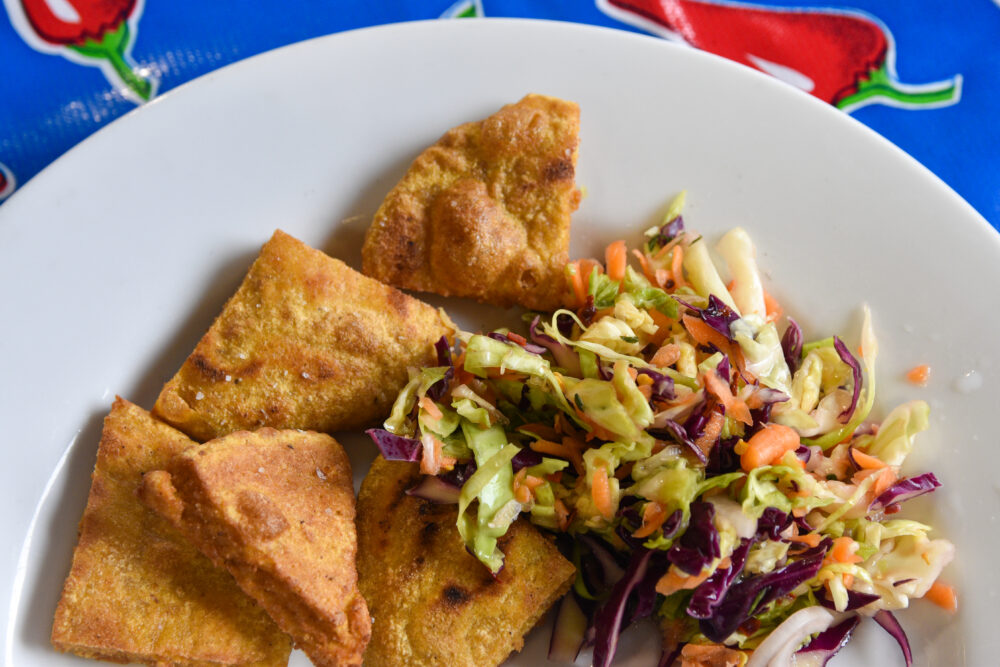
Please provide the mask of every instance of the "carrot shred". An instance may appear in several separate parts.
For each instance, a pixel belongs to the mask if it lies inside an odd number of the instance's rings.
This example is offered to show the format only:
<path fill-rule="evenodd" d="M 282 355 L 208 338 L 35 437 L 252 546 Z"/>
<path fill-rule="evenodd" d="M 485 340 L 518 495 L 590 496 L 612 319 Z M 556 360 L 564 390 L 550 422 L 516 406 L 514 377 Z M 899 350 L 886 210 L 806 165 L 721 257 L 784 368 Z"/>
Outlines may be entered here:
<path fill-rule="evenodd" d="M 693 442 L 707 457 L 721 433 L 724 422 L 724 418 L 722 414 L 716 410 L 712 410 L 711 415 L 704 427 L 703 433 Z"/>
<path fill-rule="evenodd" d="M 596 508 L 605 519 L 611 519 L 614 515 L 611 496 L 610 484 L 607 471 L 603 466 L 595 466 L 591 479 L 591 487 L 592 497 Z"/>
<path fill-rule="evenodd" d="M 508 332 L 507 337 L 512 341 L 516 343 L 521 346 L 527 345 L 527 339 L 520 335 L 514 332 Z"/>
<path fill-rule="evenodd" d="M 645 277 L 653 286 L 661 287 L 662 285 L 658 284 L 655 272 L 653 271 L 645 254 L 637 249 L 633 249 L 632 254 L 636 257 L 639 262 Z"/>
<path fill-rule="evenodd" d="M 575 301 L 572 305 L 575 307 L 581 307 L 586 301 L 586 294 L 587 290 L 583 281 L 582 272 L 581 261 L 579 260 L 568 264 L 569 270 L 568 272 L 570 283 Z"/>
<path fill-rule="evenodd" d="M 765 290 L 763 292 L 766 315 L 766 322 L 776 322 L 783 314 L 783 308 L 777 300 Z"/>
<path fill-rule="evenodd" d="M 678 245 L 674 248 L 671 263 L 671 272 L 676 288 L 683 287 L 687 285 L 683 277 L 683 247 Z"/>
<path fill-rule="evenodd" d="M 679 570 L 675 566 L 671 566 L 667 573 L 660 578 L 656 585 L 656 591 L 661 594 L 667 596 L 681 590 L 689 590 L 695 588 L 706 580 L 715 571 L 711 568 L 706 568 L 698 574 L 694 575 L 678 574 Z M 728 556 L 719 563 L 718 569 L 726 569 L 732 564 Z"/>
<path fill-rule="evenodd" d="M 833 540 L 833 544 L 829 552 L 829 557 L 832 562 L 852 564 L 862 562 L 862 558 L 856 554 L 857 544 L 853 539 L 847 536 L 841 536 Z"/>
<path fill-rule="evenodd" d="M 878 497 L 897 481 L 898 476 L 892 468 L 887 466 L 880 471 L 876 480 L 870 492 L 873 499 Z"/>
<path fill-rule="evenodd" d="M 651 384 L 647 383 L 644 383 L 637 387 L 639 391 L 648 402 L 652 398 L 653 388 Z M 647 377 L 646 375 L 641 377 Z"/>
<path fill-rule="evenodd" d="M 704 383 L 707 391 L 718 398 L 725 408 L 728 415 L 748 425 L 752 425 L 753 421 L 749 409 L 744 401 L 734 396 L 728 384 L 724 382 L 713 369 L 703 374 Z"/>
<path fill-rule="evenodd" d="M 669 336 L 671 327 L 675 321 L 655 309 L 651 308 L 646 310 L 657 327 L 656 333 L 648 337 L 650 341 L 658 345 L 662 344 L 665 339 Z"/>
<path fill-rule="evenodd" d="M 557 498 L 554 503 L 554 507 L 556 515 L 557 525 L 561 531 L 565 531 L 568 527 L 570 514 L 562 500 Z"/>
<path fill-rule="evenodd" d="M 713 345 L 717 348 L 725 353 L 730 349 L 730 342 L 720 333 L 712 328 L 702 320 L 690 315 L 685 314 L 681 317 L 684 326 L 695 341 L 702 345 Z"/>
<path fill-rule="evenodd" d="M 652 501 L 646 504 L 643 510 L 642 520 L 642 524 L 639 529 L 634 532 L 632 536 L 638 538 L 642 538 L 647 537 L 659 529 L 666 519 L 667 515 L 666 508 L 659 503 Z"/>
<path fill-rule="evenodd" d="M 930 376 L 930 366 L 927 364 L 922 364 L 913 368 L 907 372 L 906 377 L 909 382 L 915 385 L 922 386 L 926 386 Z"/>
<path fill-rule="evenodd" d="M 938 581 L 935 581 L 928 590 L 924 597 L 935 604 L 950 612 L 956 612 L 958 608 L 958 597 L 953 587 Z"/>
<path fill-rule="evenodd" d="M 553 427 L 539 423 L 526 423 L 518 429 L 522 430 L 548 440 L 558 440 L 560 436 L 558 432 Z"/>
<path fill-rule="evenodd" d="M 798 535 L 786 538 L 790 541 L 802 543 L 812 548 L 817 547 L 821 541 L 821 536 L 817 533 L 809 533 L 805 535 Z"/>
<path fill-rule="evenodd" d="M 427 396 L 425 396 L 420 399 L 419 404 L 422 409 L 431 417 L 436 420 L 442 420 L 443 414 L 434 401 Z"/>
<path fill-rule="evenodd" d="M 650 360 L 650 363 L 654 366 L 665 368 L 673 365 L 680 359 L 680 347 L 674 343 L 670 343 L 659 348 Z"/>
<path fill-rule="evenodd" d="M 798 433 L 788 426 L 774 423 L 770 423 L 753 435 L 747 443 L 746 449 L 741 456 L 741 466 L 743 470 L 748 472 L 758 467 L 771 464 L 782 457 L 787 451 L 795 451 L 800 445 L 800 439 Z"/>
<path fill-rule="evenodd" d="M 859 450 L 855 447 L 850 455 L 860 468 L 865 469 L 880 469 L 886 467 L 888 464 L 877 458 Z"/>
<path fill-rule="evenodd" d="M 618 240 L 608 245 L 605 252 L 606 265 L 608 277 L 615 281 L 620 282 L 624 280 L 626 272 L 627 262 L 627 254 L 626 245 L 624 240 Z"/>

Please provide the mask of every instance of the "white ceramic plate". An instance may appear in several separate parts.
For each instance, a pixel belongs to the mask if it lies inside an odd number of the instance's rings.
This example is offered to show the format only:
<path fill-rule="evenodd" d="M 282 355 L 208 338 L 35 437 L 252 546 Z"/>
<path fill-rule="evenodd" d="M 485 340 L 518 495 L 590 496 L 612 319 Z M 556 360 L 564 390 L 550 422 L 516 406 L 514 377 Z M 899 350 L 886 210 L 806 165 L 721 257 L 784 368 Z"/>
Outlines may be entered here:
<path fill-rule="evenodd" d="M 575 218 L 572 252 L 589 255 L 616 237 L 636 240 L 678 190 L 688 189 L 687 223 L 713 238 L 736 224 L 752 231 L 771 290 L 812 335 L 841 332 L 855 342 L 861 301 L 871 303 L 880 340 L 880 414 L 902 400 L 923 397 L 933 405 L 932 429 L 919 439 L 912 470 L 932 469 L 945 484 L 931 499 L 915 501 L 909 513 L 927 519 L 958 544 L 958 559 L 946 576 L 959 585 L 963 610 L 952 618 L 921 601 L 901 616 L 920 665 L 995 664 L 1000 644 L 993 622 L 996 599 L 1000 454 L 992 433 L 1000 392 L 999 317 L 994 289 L 1000 284 L 1000 238 L 968 205 L 912 159 L 845 115 L 783 84 L 712 56 L 633 34 L 566 24 L 517 21 L 434 21 L 351 32 L 292 46 L 231 66 L 191 83 L 110 125 L 59 160 L 0 207 L 0 330 L 0 422 L 3 426 L 0 583 L 8 666 L 72 664 L 48 646 L 51 619 L 68 566 L 104 416 L 116 392 L 148 408 L 238 283 L 259 247 L 277 226 L 356 265 L 361 236 L 378 203 L 416 154 L 451 126 L 483 116 L 531 91 L 577 100 L 583 109 L 578 179 L 588 194 Z M 835 665 L 903 664 L 894 643 L 870 623 Z M 631 630 L 624 638 L 620 664 L 650 664 L 656 657 L 656 638 Z M 503 321 L 504 312 L 451 303 L 469 328 Z M 899 381 L 906 368 L 925 361 L 934 369 L 930 386 L 918 389 Z M 548 639 L 536 631 L 518 664 L 539 664 Z M 354 455 L 362 470 L 373 449 L 362 442 Z M 977 374 L 958 391 L 954 382 L 972 370 Z"/>

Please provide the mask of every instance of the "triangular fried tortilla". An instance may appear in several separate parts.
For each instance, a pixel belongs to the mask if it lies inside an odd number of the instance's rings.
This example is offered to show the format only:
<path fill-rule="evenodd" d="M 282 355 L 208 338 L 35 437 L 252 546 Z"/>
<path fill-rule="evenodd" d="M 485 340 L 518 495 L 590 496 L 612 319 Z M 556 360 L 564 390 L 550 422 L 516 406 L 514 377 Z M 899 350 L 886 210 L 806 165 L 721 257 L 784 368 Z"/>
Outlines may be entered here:
<path fill-rule="evenodd" d="M 522 649 L 525 635 L 553 603 L 568 590 L 576 571 L 547 538 L 524 519 L 516 521 L 499 544 L 505 555 L 504 566 L 496 578 L 467 550 L 456 528 L 457 506 L 438 504 L 405 494 L 421 478 L 417 465 L 377 458 L 363 482 L 358 500 L 358 563 L 359 583 L 373 617 L 372 637 L 366 653 L 366 663 L 380 667 L 438 665 L 453 667 L 487 667 L 501 663 L 513 652 Z"/>
<path fill-rule="evenodd" d="M 143 472 L 165 465 L 174 455 L 196 444 L 175 430 L 152 419 L 146 411 L 118 397 L 105 421 L 88 501 L 80 527 L 79 541 L 55 616 L 51 640 L 58 649 L 91 658 L 122 662 L 180 665 L 274 666 L 287 664 L 292 642 L 256 603 L 241 591 L 229 573 L 216 567 L 167 522 L 143 504 L 137 496 Z"/>
<path fill-rule="evenodd" d="M 357 585 L 356 559 L 355 502 L 350 464 L 342 447 L 329 435 L 301 431 L 264 428 L 254 433 L 243 431 L 192 448 L 175 458 L 165 469 L 145 474 L 141 497 L 176 526 L 195 545 L 216 564 L 227 569 L 247 594 L 255 599 L 318 667 L 360 665 L 371 627 L 369 613 Z"/>
<path fill-rule="evenodd" d="M 433 365 L 436 358 L 433 343 L 452 331 L 434 308 L 362 274 L 278 230 L 263 248 L 242 284 L 184 364 L 162 390 L 152 414 L 200 441 L 258 427 L 295 428 L 327 432 L 359 428 L 385 419 L 397 394 L 408 380 L 407 367 Z"/>
<path fill-rule="evenodd" d="M 484 120 L 457 126 L 415 160 L 404 177 L 385 198 L 368 232 L 363 249 L 363 272 L 400 288 L 434 292 L 446 296 L 463 296 L 503 306 L 519 304 L 531 309 L 553 310 L 560 305 L 566 282 L 564 272 L 568 257 L 570 214 L 579 206 L 580 194 L 574 183 L 580 113 L 576 103 L 539 95 L 529 95 Z"/>

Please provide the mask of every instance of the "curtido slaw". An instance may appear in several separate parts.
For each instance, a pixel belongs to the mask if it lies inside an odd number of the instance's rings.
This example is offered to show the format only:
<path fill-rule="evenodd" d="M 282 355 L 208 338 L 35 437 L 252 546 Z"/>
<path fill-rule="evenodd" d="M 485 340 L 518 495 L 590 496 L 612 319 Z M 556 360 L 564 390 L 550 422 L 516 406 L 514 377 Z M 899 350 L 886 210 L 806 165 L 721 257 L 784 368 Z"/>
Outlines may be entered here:
<path fill-rule="evenodd" d="M 741 228 L 728 232 L 716 246 L 733 281 L 725 284 L 702 237 L 686 230 L 680 214 L 683 196 L 673 203 L 663 224 L 647 231 L 632 267 L 623 240 L 608 246 L 605 262 L 581 260 L 568 265 L 566 307 L 551 314 L 532 316 L 526 337 L 506 329 L 484 334 L 458 333 L 454 347 L 440 340 L 438 366 L 413 372 L 382 429 L 368 431 L 387 459 L 418 461 L 425 476 L 411 494 L 458 505 L 458 529 L 469 551 L 495 574 L 504 564 L 498 540 L 520 515 L 552 533 L 578 568 L 572 591 L 561 601 L 549 653 L 552 659 L 574 660 L 582 646 L 593 645 L 595 666 L 611 664 L 620 633 L 637 618 L 655 616 L 663 632 L 662 664 L 781 665 L 825 663 L 846 643 L 861 617 L 872 617 L 900 642 L 907 666 L 912 661 L 906 636 L 892 614 L 922 596 L 954 611 L 958 598 L 938 577 L 955 552 L 951 542 L 928 537 L 930 526 L 896 516 L 902 502 L 940 486 L 931 472 L 905 478 L 900 471 L 918 433 L 928 427 L 928 404 L 918 400 L 896 407 L 879 425 L 868 420 L 875 396 L 876 341 L 866 307 L 856 356 L 838 336 L 804 343 L 801 329 L 763 288 L 751 239 Z"/>

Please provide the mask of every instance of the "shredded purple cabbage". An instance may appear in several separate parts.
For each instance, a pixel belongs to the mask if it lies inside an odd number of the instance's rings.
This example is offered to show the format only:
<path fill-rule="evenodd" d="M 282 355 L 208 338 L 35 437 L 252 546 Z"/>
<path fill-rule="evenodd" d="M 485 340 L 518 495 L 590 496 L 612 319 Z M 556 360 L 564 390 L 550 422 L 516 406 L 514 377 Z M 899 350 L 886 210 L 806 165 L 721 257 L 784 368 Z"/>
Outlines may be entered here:
<path fill-rule="evenodd" d="M 905 632 L 893 614 L 890 611 L 882 609 L 875 613 L 873 617 L 876 622 L 884 629 L 896 640 L 900 647 L 904 657 L 906 667 L 911 667 L 912 663 L 912 655 L 908 639 Z"/>
<path fill-rule="evenodd" d="M 667 243 L 684 231 L 684 224 L 682 216 L 678 215 L 669 222 L 661 226 L 658 234 L 663 237 Z"/>
<path fill-rule="evenodd" d="M 795 451 L 796 457 L 804 463 L 808 463 L 810 460 L 812 455 L 812 451 L 808 447 L 804 445 L 800 445 Z"/>
<path fill-rule="evenodd" d="M 406 491 L 406 494 L 440 504 L 458 504 L 461 491 L 460 487 L 456 487 L 438 477 L 434 476 L 425 475 L 418 484 Z"/>
<path fill-rule="evenodd" d="M 721 643 L 727 638 L 752 616 L 756 610 L 762 608 L 774 600 L 785 595 L 802 583 L 814 577 L 819 570 L 828 549 L 833 542 L 827 537 L 820 545 L 804 552 L 796 560 L 765 574 L 744 578 L 732 586 L 721 602 L 716 607 L 712 617 L 698 621 L 700 630 L 711 641 Z"/>
<path fill-rule="evenodd" d="M 852 633 L 860 621 L 860 616 L 854 615 L 820 633 L 796 653 L 817 653 L 821 661 L 820 666 L 825 666 L 832 657 L 849 642 Z"/>
<path fill-rule="evenodd" d="M 735 447 L 741 438 L 735 437 L 725 439 L 721 439 L 710 452 L 705 471 L 707 477 L 712 477 L 737 471 L 741 469 L 740 458 L 735 452 Z"/>
<path fill-rule="evenodd" d="M 653 380 L 652 389 L 652 398 L 665 401 L 675 398 L 674 383 L 673 379 L 667 375 L 649 368 L 642 368 L 637 371 L 639 375 L 646 375 Z"/>
<path fill-rule="evenodd" d="M 420 460 L 422 452 L 422 443 L 418 440 L 396 435 L 386 430 L 373 428 L 365 431 L 373 440 L 386 460 L 408 461 L 412 462 Z"/>
<path fill-rule="evenodd" d="M 712 294 L 709 298 L 707 307 L 699 311 L 701 319 L 712 328 L 725 336 L 728 340 L 732 341 L 733 339 L 730 329 L 730 324 L 740 318 L 729 306 Z"/>
<path fill-rule="evenodd" d="M 779 540 L 782 532 L 790 526 L 792 522 L 792 517 L 779 509 L 775 507 L 766 507 L 763 512 L 757 523 L 757 528 L 756 537 L 775 541 Z"/>
<path fill-rule="evenodd" d="M 452 359 L 450 347 L 446 337 L 442 336 L 434 345 L 436 351 L 438 366 L 452 366 Z"/>
<path fill-rule="evenodd" d="M 848 602 L 844 611 L 852 611 L 868 605 L 872 602 L 880 599 L 880 595 L 852 591 L 848 589 L 847 594 Z M 821 605 L 830 609 L 836 609 L 835 605 L 832 599 L 826 594 L 826 589 L 822 589 L 817 598 Z"/>
<path fill-rule="evenodd" d="M 716 371 L 722 380 L 728 384 L 730 381 L 730 364 L 728 356 L 723 356 L 723 358 L 717 366 Z"/>
<path fill-rule="evenodd" d="M 523 468 L 541 464 L 543 460 L 543 456 L 539 453 L 527 448 L 522 448 L 511 460 L 512 472 L 516 473 Z"/>
<path fill-rule="evenodd" d="M 638 597 L 655 597 L 655 583 L 666 570 L 667 563 L 663 558 L 653 558 L 658 553 L 662 555 L 661 551 L 640 547 L 634 551 L 624 575 L 614 586 L 610 596 L 596 612 L 593 620 L 594 640 L 593 665 L 597 667 L 609 667 L 616 652 L 620 633 L 628 624 L 626 620 L 628 602 L 633 597 L 633 593 L 639 594 L 642 589 L 653 588 L 651 596 L 644 592 Z M 638 617 L 638 612 L 633 612 L 631 620 Z M 643 607 L 644 612 L 647 605 L 640 605 L 636 607 Z M 652 611 L 652 604 L 648 604 L 649 610 Z"/>
<path fill-rule="evenodd" d="M 667 559 L 680 570 L 690 575 L 696 575 L 721 555 L 718 532 L 713 522 L 715 507 L 711 503 L 699 501 L 690 503 L 690 517 L 688 527 L 667 553 Z"/>
<path fill-rule="evenodd" d="M 730 555 L 731 565 L 725 569 L 718 569 L 707 579 L 695 589 L 687 608 L 687 613 L 692 617 L 701 619 L 710 618 L 714 610 L 725 596 L 735 580 L 742 573 L 749 550 L 753 543 L 754 539 L 743 539 Z"/>
<path fill-rule="evenodd" d="M 587 547 L 592 557 L 600 567 L 602 576 L 600 583 L 602 589 L 606 590 L 616 584 L 624 575 L 624 570 L 616 559 L 614 553 L 598 540 L 586 534 L 580 534 L 577 539 Z"/>
<path fill-rule="evenodd" d="M 803 342 L 803 337 L 801 329 L 795 320 L 790 317 L 788 319 L 789 324 L 781 340 L 781 344 L 785 360 L 790 372 L 794 374 L 800 365 Z"/>
<path fill-rule="evenodd" d="M 704 453 L 693 441 L 690 437 L 686 429 L 676 422 L 672 420 L 665 420 L 663 429 L 650 429 L 648 432 L 656 438 L 661 439 L 665 439 L 669 436 L 692 451 L 703 464 L 707 462 L 707 458 Z"/>
<path fill-rule="evenodd" d="M 834 336 L 834 347 L 843 362 L 851 368 L 853 380 L 853 390 L 851 403 L 839 416 L 840 422 L 845 423 L 849 421 L 855 410 L 859 399 L 862 383 L 861 367 L 859 363 L 839 338 Z"/>
<path fill-rule="evenodd" d="M 565 369 L 571 375 L 578 377 L 582 375 L 579 358 L 576 352 L 569 347 L 560 343 L 554 338 L 544 333 L 540 326 L 540 316 L 536 316 L 529 327 L 529 338 L 531 342 L 546 349 L 552 354 L 556 364 Z M 557 317 L 557 325 L 562 333 L 561 320 Z M 566 317 L 570 322 L 570 326 L 574 322 L 571 318 Z"/>
<path fill-rule="evenodd" d="M 454 376 L 454 366 L 448 366 L 443 377 L 434 383 L 427 389 L 426 394 L 431 400 L 436 401 L 441 400 L 447 391 Z"/>
<path fill-rule="evenodd" d="M 459 489 L 463 486 L 468 479 L 474 474 L 477 469 L 477 465 L 474 459 L 467 462 L 456 464 L 452 470 L 439 474 L 438 478 L 447 483 Z"/>
<path fill-rule="evenodd" d="M 868 507 L 868 513 L 884 510 L 890 505 L 897 504 L 932 491 L 942 486 L 933 473 L 925 473 L 915 477 L 907 478 L 897 482 L 876 498 Z"/>

